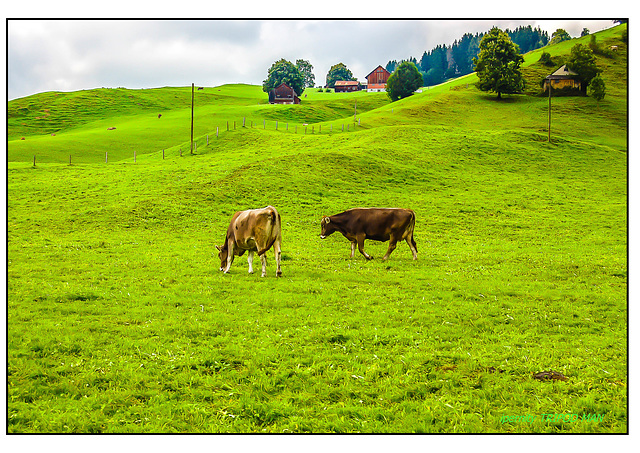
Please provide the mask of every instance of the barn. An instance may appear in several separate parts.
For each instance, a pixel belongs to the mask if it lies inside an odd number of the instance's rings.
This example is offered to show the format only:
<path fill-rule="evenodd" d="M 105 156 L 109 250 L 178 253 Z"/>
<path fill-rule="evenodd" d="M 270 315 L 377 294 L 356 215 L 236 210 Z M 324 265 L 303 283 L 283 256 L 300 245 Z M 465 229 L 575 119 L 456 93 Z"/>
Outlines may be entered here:
<path fill-rule="evenodd" d="M 335 92 L 348 92 L 359 91 L 361 88 L 360 83 L 357 81 L 336 81 L 335 86 Z"/>
<path fill-rule="evenodd" d="M 550 85 L 554 90 L 566 88 L 581 89 L 581 84 L 578 73 L 571 71 L 565 64 L 544 79 L 543 91 L 547 92 L 547 87 Z"/>
<path fill-rule="evenodd" d="M 296 93 L 294 89 L 290 87 L 285 83 L 282 83 L 273 89 L 269 93 L 269 104 L 300 104 L 300 100 Z"/>
<path fill-rule="evenodd" d="M 386 84 L 388 79 L 391 74 L 386 69 L 381 66 L 379 66 L 366 76 L 367 82 L 367 92 L 380 92 L 386 90 Z"/>

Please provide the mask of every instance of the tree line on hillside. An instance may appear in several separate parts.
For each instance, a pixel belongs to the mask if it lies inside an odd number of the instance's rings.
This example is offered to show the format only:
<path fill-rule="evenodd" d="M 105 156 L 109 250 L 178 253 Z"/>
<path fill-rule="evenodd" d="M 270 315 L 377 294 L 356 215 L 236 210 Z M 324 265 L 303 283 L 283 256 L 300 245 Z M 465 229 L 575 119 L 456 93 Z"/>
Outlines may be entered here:
<path fill-rule="evenodd" d="M 498 99 L 503 94 L 514 94 L 524 92 L 525 82 L 519 68 L 524 60 L 519 48 L 510 38 L 508 34 L 495 26 L 482 39 L 478 56 L 473 59 L 474 69 L 478 77 L 477 88 L 484 91 L 497 93 Z M 590 46 L 578 43 L 571 48 L 570 55 L 566 66 L 576 73 L 576 77 L 581 81 L 582 90 L 586 94 L 588 90 L 593 97 L 599 101 L 604 98 L 605 92 L 604 82 L 600 77 L 601 69 L 597 67 L 594 52 Z M 549 59 L 549 54 L 544 52 L 539 60 Z M 561 34 L 565 30 L 559 30 L 555 33 Z M 595 39 L 590 40 L 595 43 Z"/>
<path fill-rule="evenodd" d="M 520 71 L 520 66 L 524 61 L 522 54 L 549 44 L 553 44 L 572 39 L 566 30 L 560 29 L 553 33 L 551 39 L 542 29 L 528 26 L 511 31 L 494 27 L 486 33 L 472 35 L 468 33 L 450 47 L 438 46 L 429 52 L 425 52 L 419 64 L 414 57 L 399 63 L 395 61 L 387 63 L 387 69 L 391 74 L 387 82 L 387 94 L 393 101 L 409 96 L 422 86 L 429 86 L 441 83 L 449 78 L 476 72 L 479 80 L 476 85 L 480 90 L 495 92 L 498 96 L 523 92 L 525 87 L 524 79 Z M 602 54 L 606 56 L 607 50 L 600 46 L 593 35 L 589 46 L 577 44 L 573 47 L 567 66 L 577 73 L 585 94 L 588 86 L 592 95 L 600 101 L 604 96 L 604 83 L 599 76 L 601 70 L 595 64 L 595 54 Z M 263 83 L 263 90 L 267 92 L 284 82 L 301 95 L 305 88 L 314 85 L 313 67 L 307 60 L 297 60 L 295 65 L 286 60 L 282 59 L 273 64 L 268 73 L 268 77 Z M 338 80 L 357 80 L 343 62 L 332 66 L 326 77 L 327 87 L 334 87 Z M 540 60 L 542 64 L 553 64 L 549 54 L 543 52 Z M 588 29 L 583 29 L 581 36 L 589 35 Z"/>
<path fill-rule="evenodd" d="M 294 64 L 285 59 L 281 59 L 272 64 L 268 71 L 268 76 L 263 82 L 263 91 L 267 93 L 281 84 L 284 83 L 295 90 L 297 95 L 300 96 L 306 88 L 314 87 L 315 81 L 315 77 L 313 73 L 313 67 L 309 61 L 300 59 Z M 335 88 L 336 81 L 357 81 L 357 79 L 344 63 L 337 63 L 331 67 L 326 77 L 326 87 L 331 88 Z"/>
<path fill-rule="evenodd" d="M 477 58 L 480 48 L 480 44 L 486 33 L 466 34 L 449 46 L 439 45 L 429 51 L 425 51 L 419 61 L 413 57 L 399 62 L 395 60 L 387 62 L 386 69 L 392 74 L 402 61 L 408 61 L 414 63 L 418 68 L 422 76 L 424 86 L 431 86 L 439 84 L 450 78 L 462 76 L 474 72 L 473 58 Z M 538 27 L 534 28 L 530 25 L 519 27 L 512 31 L 508 29 L 504 31 L 519 48 L 521 53 L 525 53 L 547 45 L 550 41 L 548 33 Z"/>

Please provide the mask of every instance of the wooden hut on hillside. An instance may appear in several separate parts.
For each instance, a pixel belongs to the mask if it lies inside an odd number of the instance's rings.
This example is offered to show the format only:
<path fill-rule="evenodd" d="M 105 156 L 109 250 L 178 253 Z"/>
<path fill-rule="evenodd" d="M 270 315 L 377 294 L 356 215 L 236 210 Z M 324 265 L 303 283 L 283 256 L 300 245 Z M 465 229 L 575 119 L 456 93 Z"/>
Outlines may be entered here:
<path fill-rule="evenodd" d="M 543 90 L 545 93 L 550 85 L 553 90 L 568 88 L 580 90 L 581 88 L 581 82 L 578 74 L 569 69 L 567 65 L 563 65 L 554 72 L 544 79 Z"/>
<path fill-rule="evenodd" d="M 280 85 L 273 89 L 269 93 L 269 103 L 274 104 L 300 104 L 300 100 L 296 93 L 294 89 L 290 87 L 285 83 L 281 83 Z"/>

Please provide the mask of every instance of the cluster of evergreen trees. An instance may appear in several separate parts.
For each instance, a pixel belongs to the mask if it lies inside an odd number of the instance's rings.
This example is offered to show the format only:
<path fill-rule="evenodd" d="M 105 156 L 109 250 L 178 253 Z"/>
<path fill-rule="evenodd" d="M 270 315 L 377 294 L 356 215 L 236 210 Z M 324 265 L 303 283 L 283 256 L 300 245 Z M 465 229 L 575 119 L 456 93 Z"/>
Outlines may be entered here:
<path fill-rule="evenodd" d="M 450 46 L 439 45 L 430 51 L 425 51 L 419 61 L 412 57 L 405 61 L 414 62 L 422 74 L 424 86 L 432 86 L 441 83 L 450 78 L 468 74 L 474 71 L 473 58 L 477 58 L 479 51 L 479 44 L 486 33 L 478 33 L 474 35 L 467 33 Z M 516 28 L 514 31 L 505 30 L 513 42 L 519 46 L 521 54 L 539 48 L 545 46 L 550 40 L 547 32 L 529 25 Z M 396 60 L 387 62 L 386 68 L 391 74 L 399 64 Z"/>

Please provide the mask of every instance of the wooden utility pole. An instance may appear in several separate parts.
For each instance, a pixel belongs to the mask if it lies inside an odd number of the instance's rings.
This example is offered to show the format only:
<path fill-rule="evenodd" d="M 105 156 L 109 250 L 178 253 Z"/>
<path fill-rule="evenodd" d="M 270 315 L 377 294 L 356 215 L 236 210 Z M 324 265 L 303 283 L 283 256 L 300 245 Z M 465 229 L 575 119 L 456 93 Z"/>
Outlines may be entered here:
<path fill-rule="evenodd" d="M 549 94 L 548 101 L 549 99 L 548 106 L 548 141 L 550 144 L 551 134 L 551 82 L 549 79 L 548 88 Z"/>
<path fill-rule="evenodd" d="M 194 116 L 194 83 L 192 83 L 192 93 L 191 112 L 191 154 L 193 154 L 193 136 Z"/>

